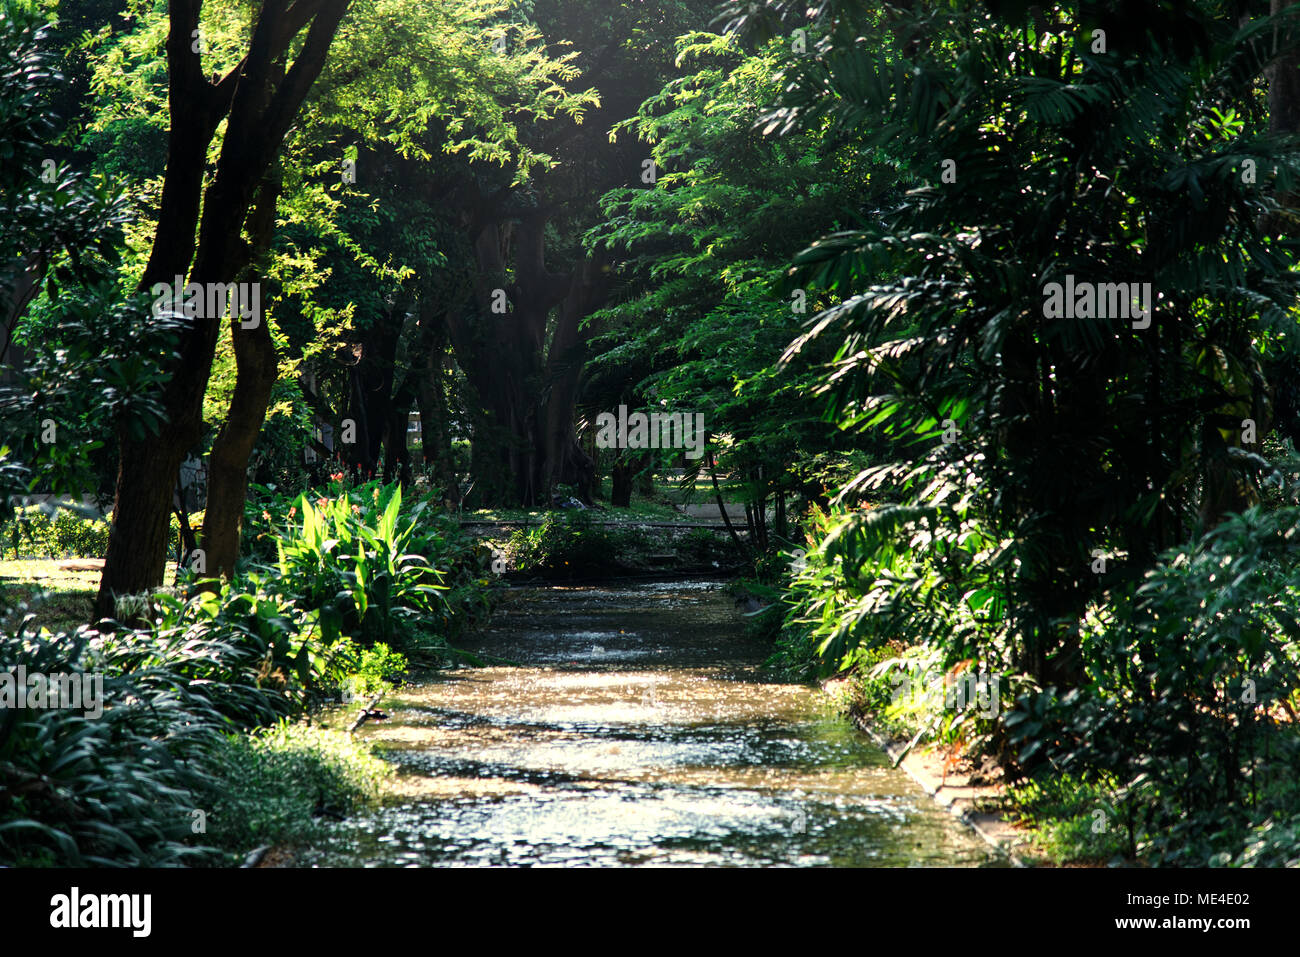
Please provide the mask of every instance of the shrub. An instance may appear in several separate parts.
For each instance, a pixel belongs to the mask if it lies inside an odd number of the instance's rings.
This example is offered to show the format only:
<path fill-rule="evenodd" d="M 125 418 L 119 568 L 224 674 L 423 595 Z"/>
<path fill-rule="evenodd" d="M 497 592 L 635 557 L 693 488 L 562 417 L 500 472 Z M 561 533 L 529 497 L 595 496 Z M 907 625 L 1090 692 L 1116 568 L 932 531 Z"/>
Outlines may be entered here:
<path fill-rule="evenodd" d="M 13 520 L 0 528 L 0 554 L 8 554 L 15 558 L 30 557 L 55 558 L 103 558 L 107 554 L 111 516 L 82 516 L 72 509 L 62 508 L 52 514 L 43 506 L 28 506 L 17 511 Z M 196 536 L 201 537 L 204 511 L 189 514 L 189 523 Z M 170 538 L 173 543 L 179 541 L 180 529 L 177 517 L 173 513 L 170 519 Z"/>
<path fill-rule="evenodd" d="M 450 619 L 442 573 L 424 556 L 430 535 L 420 527 L 426 503 L 421 502 L 403 516 L 401 488 L 375 486 L 372 506 L 368 508 L 343 494 L 335 498 L 320 497 L 314 503 L 304 494 L 296 503 L 303 518 L 278 545 L 279 586 L 306 606 L 319 608 L 326 636 L 346 634 L 365 646 L 378 642 L 410 648 L 425 629 L 422 625 Z"/>
<path fill-rule="evenodd" d="M 385 643 L 377 643 L 368 649 L 358 646 L 347 637 L 340 640 L 336 648 L 348 676 L 344 683 L 343 701 L 347 701 L 390 692 L 409 669 L 409 662 L 405 656 L 392 650 Z"/>
<path fill-rule="evenodd" d="M 174 693 L 187 699 L 190 709 L 203 712 L 213 723 L 232 729 L 256 727 L 304 711 L 310 704 L 330 698 L 347 677 L 349 660 L 333 647 L 335 641 L 323 629 L 318 611 L 303 609 L 279 591 L 280 581 L 253 574 L 223 584 L 217 593 L 201 591 L 189 598 L 163 589 L 141 599 L 147 627 L 106 633 L 94 643 L 99 662 L 108 671 L 133 673 L 137 681 L 175 687 Z M 118 599 L 119 615 L 125 601 Z"/>
<path fill-rule="evenodd" d="M 1009 658 L 995 565 L 987 559 L 999 549 L 966 508 L 955 510 L 889 505 L 861 512 L 811 510 L 808 546 L 792 577 L 787 600 L 790 607 L 776 654 L 791 673 L 804 678 L 854 669 L 876 649 L 897 640 L 941 649 L 939 666 L 946 669 L 968 660 L 977 670 L 1001 675 Z"/>
<path fill-rule="evenodd" d="M 1021 824 L 1037 828 L 1036 842 L 1054 859 L 1111 862 L 1121 858 L 1128 852 L 1130 837 L 1122 827 L 1115 826 L 1113 782 L 1090 782 L 1068 775 L 1049 775 L 1040 780 L 1025 781 L 1007 790 L 1007 805 Z"/>
<path fill-rule="evenodd" d="M 589 514 L 581 510 L 547 512 L 538 526 L 519 530 L 512 535 L 509 548 L 517 566 L 522 570 L 541 572 L 563 571 L 577 573 L 608 564 L 610 557 L 610 544 L 602 528 L 595 527 Z"/>
<path fill-rule="evenodd" d="M 1042 773 L 1104 774 L 1116 781 L 1117 815 L 1128 830 L 1147 837 L 1128 850 L 1161 862 L 1203 866 L 1214 853 L 1238 854 L 1251 829 L 1294 810 L 1300 750 L 1292 721 L 1299 688 L 1300 627 L 1293 610 L 1300 601 L 1300 509 L 1289 507 L 1266 513 L 1257 509 L 1231 516 L 1189 545 L 1166 553 L 1131 595 L 1117 596 L 1112 613 L 1085 630 L 1083 645 L 1088 683 L 1063 694 L 1051 687 L 1023 696 L 1006 723 L 1025 763 L 1051 761 Z"/>
<path fill-rule="evenodd" d="M 52 514 L 41 506 L 28 506 L 17 511 L 13 520 L 0 531 L 0 542 L 5 551 L 16 557 L 67 557 L 102 558 L 107 550 L 109 527 L 107 519 L 83 517 L 70 510 L 60 509 Z"/>
<path fill-rule="evenodd" d="M 590 510 L 564 510 L 549 511 L 537 526 L 518 530 L 511 537 L 508 548 L 516 566 L 522 571 L 544 574 L 560 573 L 567 576 L 608 572 L 617 565 L 617 557 L 648 546 L 649 539 L 644 530 L 635 527 L 611 528 L 596 524 Z"/>
<path fill-rule="evenodd" d="M 339 817 L 376 801 L 383 779 L 394 771 L 391 765 L 378 758 L 344 732 L 281 722 L 249 735 L 226 735 L 211 757 L 213 786 L 207 793 L 212 811 L 208 819 L 208 839 L 221 848 L 240 850 L 263 844 L 303 843 L 319 835 L 322 817 Z"/>
<path fill-rule="evenodd" d="M 338 635 L 347 635 L 365 647 L 380 641 L 398 650 L 421 650 L 450 655 L 449 641 L 490 608 L 486 598 L 487 558 L 451 519 L 425 498 L 407 501 L 400 486 L 373 482 L 345 491 L 337 481 L 328 494 L 302 493 L 289 504 L 282 497 L 272 504 L 284 511 L 277 519 L 269 508 L 251 509 L 246 537 L 256 542 L 255 553 L 274 546 L 276 588 L 302 607 L 320 609 L 323 634 L 332 642 Z"/>
<path fill-rule="evenodd" d="M 129 671 L 107 670 L 91 651 L 92 631 L 54 637 L 38 635 L 22 624 L 14 633 L 0 633 L 0 662 L 20 662 L 31 673 L 76 675 L 82 681 L 95 674 L 102 683 L 102 716 L 68 708 L 5 708 L 0 726 L 0 861 L 22 865 L 74 865 L 156 866 L 204 860 L 212 849 L 195 844 L 190 825 L 194 791 L 206 786 L 202 760 L 212 740 L 208 715 L 189 707 L 193 700 L 182 682 L 162 682 Z"/>

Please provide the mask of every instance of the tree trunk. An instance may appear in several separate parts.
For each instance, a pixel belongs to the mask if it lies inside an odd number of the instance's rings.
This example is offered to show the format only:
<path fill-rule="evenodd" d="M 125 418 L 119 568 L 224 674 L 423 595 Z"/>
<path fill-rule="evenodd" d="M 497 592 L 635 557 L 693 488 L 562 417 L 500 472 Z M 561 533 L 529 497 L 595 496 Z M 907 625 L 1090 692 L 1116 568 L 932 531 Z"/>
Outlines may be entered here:
<path fill-rule="evenodd" d="M 604 291 L 606 270 L 598 260 L 586 260 L 570 275 L 548 272 L 544 254 L 545 212 L 533 209 L 512 218 L 485 199 L 471 229 L 478 266 L 474 292 L 482 321 L 473 328 L 452 309 L 445 312 L 449 337 L 459 362 L 479 401 L 472 443 L 471 471 L 475 500 L 492 503 L 548 504 L 555 483 L 572 484 L 582 499 L 590 503 L 595 464 L 576 440 L 572 421 L 587 337 L 581 320 L 599 304 Z M 554 307 L 561 306 L 549 354 L 543 359 L 548 317 Z M 494 310 L 504 292 L 509 307 L 506 315 Z M 514 282 L 507 282 L 507 264 L 513 262 Z"/>
<path fill-rule="evenodd" d="M 349 371 L 351 387 L 348 417 L 352 419 L 356 428 L 356 442 L 345 448 L 350 462 L 358 474 L 367 478 L 374 476 L 380 469 L 385 437 L 389 430 L 392 407 L 394 375 L 397 349 L 406 317 L 407 304 L 401 303 L 388 310 L 360 335 L 360 340 L 353 348 L 356 361 Z"/>
<path fill-rule="evenodd" d="M 383 477 L 385 483 L 398 479 L 404 488 L 409 488 L 412 482 L 408 438 L 410 409 L 414 401 L 413 375 L 408 373 L 399 388 L 395 390 L 389 406 L 388 420 L 384 432 L 384 464 Z"/>
<path fill-rule="evenodd" d="M 446 344 L 443 315 L 435 312 L 431 304 L 422 302 L 419 322 L 421 333 L 417 340 L 419 347 L 412 368 L 420 372 L 415 378 L 416 401 L 421 417 L 422 455 L 425 464 L 433 467 L 435 480 L 447 500 L 459 503 L 461 498 L 452 452 L 450 432 L 450 418 L 447 406 L 445 372 Z"/>
<path fill-rule="evenodd" d="M 628 508 L 630 505 L 636 467 L 635 463 L 624 455 L 620 454 L 614 463 L 611 475 L 611 507 Z"/>
<path fill-rule="evenodd" d="M 95 619 L 113 618 L 116 613 L 116 596 L 138 593 L 162 585 L 170 534 L 169 519 L 176 479 L 183 456 L 161 442 L 135 441 L 124 439 L 119 464 L 114 506 L 104 573 L 94 612 Z"/>
<path fill-rule="evenodd" d="M 214 441 L 209 462 L 209 487 L 203 534 L 203 548 L 207 574 L 212 575 L 214 584 L 221 577 L 232 578 L 238 557 L 248 481 L 248 461 L 262 427 L 278 371 L 278 358 L 267 321 L 261 320 L 248 330 L 232 315 L 231 323 L 233 347 L 237 366 L 236 384 L 226 422 Z M 269 177 L 263 183 L 250 220 L 250 230 L 259 258 L 265 256 L 273 236 L 275 215 L 280 186 L 279 178 Z"/>
<path fill-rule="evenodd" d="M 546 425 L 540 457 L 541 473 L 538 484 L 548 501 L 556 483 L 572 485 L 583 503 L 591 506 L 596 464 L 579 443 L 573 430 L 579 382 L 586 356 L 587 334 L 582 327 L 582 320 L 597 307 L 604 297 L 606 269 L 602 258 L 590 258 L 582 262 L 574 272 L 569 292 L 560 305 L 559 317 L 552 339 L 547 365 L 547 392 L 544 411 Z"/>
<path fill-rule="evenodd" d="M 1268 100 L 1270 133 L 1287 134 L 1300 130 L 1300 51 L 1293 50 L 1280 57 L 1264 71 L 1268 82 Z M 1299 0 L 1271 0 L 1270 13 L 1275 15 L 1296 4 Z"/>
<path fill-rule="evenodd" d="M 150 258 L 141 282 L 142 290 L 186 274 L 193 253 L 192 283 L 231 282 L 249 259 L 240 233 L 254 195 L 325 59 L 349 0 L 285 0 L 266 0 L 253 28 L 249 54 L 226 77 L 212 84 L 204 76 L 199 55 L 191 46 L 202 0 L 170 0 L 167 50 L 169 74 L 169 152 L 158 225 Z M 218 336 L 220 317 L 194 318 L 160 399 L 169 416 L 156 438 L 133 437 L 119 430 L 120 459 L 109 545 L 95 609 L 97 619 L 113 615 L 116 595 L 142 592 L 163 583 L 171 492 L 182 460 L 203 435 L 202 406 Z M 222 118 L 228 121 L 214 178 L 204 198 L 202 187 L 208 146 Z M 281 61 L 295 35 L 310 20 L 310 28 L 296 58 L 286 72 Z"/>

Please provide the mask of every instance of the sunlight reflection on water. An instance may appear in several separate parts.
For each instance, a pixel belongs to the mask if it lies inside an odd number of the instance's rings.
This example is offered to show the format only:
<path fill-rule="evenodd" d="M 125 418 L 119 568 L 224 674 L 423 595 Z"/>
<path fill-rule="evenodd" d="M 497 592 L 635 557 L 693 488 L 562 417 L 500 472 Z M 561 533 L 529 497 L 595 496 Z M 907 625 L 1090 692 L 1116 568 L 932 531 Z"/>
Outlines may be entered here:
<path fill-rule="evenodd" d="M 306 854 L 301 864 L 385 866 L 464 865 L 987 865 L 1000 863 L 982 842 L 939 809 L 869 741 L 830 712 L 817 689 L 768 681 L 760 670 L 764 649 L 746 639 L 732 601 L 715 581 L 514 591 L 470 649 L 519 662 L 521 666 L 455 670 L 440 680 L 402 691 L 382 704 L 392 718 L 362 730 L 400 770 L 401 801 L 335 827 L 326 848 Z"/>

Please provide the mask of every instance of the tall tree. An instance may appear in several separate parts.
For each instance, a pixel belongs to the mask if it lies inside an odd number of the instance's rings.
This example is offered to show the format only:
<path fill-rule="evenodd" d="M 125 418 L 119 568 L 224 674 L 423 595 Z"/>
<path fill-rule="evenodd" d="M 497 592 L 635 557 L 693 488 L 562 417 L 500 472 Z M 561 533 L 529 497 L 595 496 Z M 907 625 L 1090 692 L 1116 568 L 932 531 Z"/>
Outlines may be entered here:
<path fill-rule="evenodd" d="M 348 6 L 348 0 L 267 0 L 253 20 L 246 55 L 223 76 L 208 76 L 203 69 L 200 24 L 201 0 L 169 0 L 169 30 L 166 44 L 170 125 L 167 166 L 153 248 L 140 282 L 142 291 L 180 276 L 205 288 L 208 283 L 231 284 L 248 264 L 250 252 L 241 234 L 255 194 L 320 69 Z M 169 507 L 180 463 L 202 435 L 202 406 L 222 318 L 204 315 L 193 319 L 162 397 L 169 418 L 157 438 L 144 442 L 121 430 L 118 436 L 120 456 L 109 545 L 95 609 L 97 617 L 113 616 L 116 595 L 143 591 L 162 583 L 167 545 Z M 205 189 L 204 177 L 209 146 L 223 119 L 226 126 L 214 175 Z M 290 61 L 291 45 L 306 32 Z"/>

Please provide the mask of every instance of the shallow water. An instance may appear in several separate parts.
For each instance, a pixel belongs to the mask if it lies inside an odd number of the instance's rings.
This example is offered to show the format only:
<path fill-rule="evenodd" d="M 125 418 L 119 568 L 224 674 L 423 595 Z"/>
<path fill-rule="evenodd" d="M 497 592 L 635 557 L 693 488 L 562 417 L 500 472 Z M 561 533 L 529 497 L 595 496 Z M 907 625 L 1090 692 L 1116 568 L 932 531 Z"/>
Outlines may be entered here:
<path fill-rule="evenodd" d="M 764 648 L 743 638 L 743 619 L 717 582 L 679 583 L 511 590 L 488 628 L 465 646 L 478 654 L 510 659 L 517 665 L 459 669 L 385 700 L 389 720 L 368 722 L 360 732 L 399 766 L 399 801 L 337 827 L 325 849 L 307 854 L 303 864 L 385 866 L 466 865 L 762 865 L 831 866 L 986 865 L 1001 863 L 983 842 L 938 808 L 866 738 L 831 712 L 818 689 L 766 680 L 760 669 Z"/>

